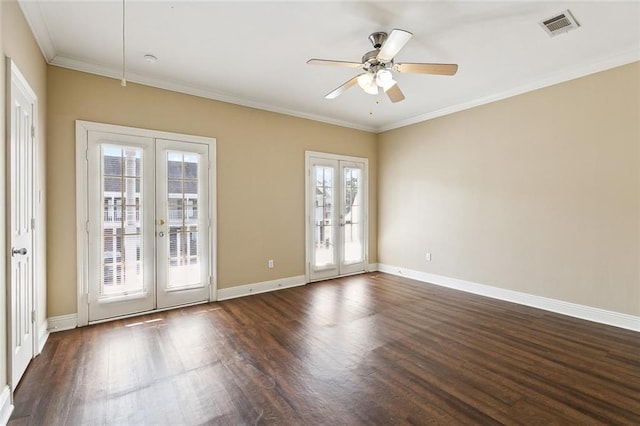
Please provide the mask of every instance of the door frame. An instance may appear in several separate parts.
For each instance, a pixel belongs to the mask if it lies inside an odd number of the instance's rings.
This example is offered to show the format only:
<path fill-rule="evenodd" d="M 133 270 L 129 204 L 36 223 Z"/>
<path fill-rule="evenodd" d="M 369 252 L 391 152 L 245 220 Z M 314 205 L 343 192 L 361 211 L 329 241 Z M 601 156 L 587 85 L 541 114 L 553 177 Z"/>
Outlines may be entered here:
<path fill-rule="evenodd" d="M 313 200 L 313 195 L 309 188 L 311 177 L 311 157 L 329 160 L 362 163 L 364 164 L 363 207 L 364 205 L 363 218 L 364 223 L 363 230 L 364 258 L 364 272 L 369 272 L 369 182 L 368 158 L 343 155 L 313 151 L 305 151 L 305 178 L 304 182 L 305 218 L 305 278 L 306 282 L 317 281 L 322 279 L 311 279 L 311 264 L 313 252 L 312 246 L 314 242 L 313 239 L 312 211 L 310 207 Z M 357 272 L 353 273 L 349 273 L 337 276 L 345 276 L 358 274 L 362 272 Z"/>
<path fill-rule="evenodd" d="M 6 139 L 6 165 L 5 176 L 6 180 L 5 207 L 6 257 L 6 279 L 7 335 L 7 376 L 12 396 L 16 386 L 13 369 L 13 346 L 15 337 L 13 333 L 14 313 L 12 304 L 11 265 L 10 257 L 12 248 L 12 243 L 10 219 L 11 199 L 11 156 L 12 122 L 13 84 L 18 85 L 29 97 L 33 107 L 32 116 L 32 151 L 31 155 L 32 169 L 31 183 L 32 199 L 32 210 L 31 267 L 32 284 L 31 293 L 31 307 L 32 311 L 31 324 L 32 346 L 32 359 L 41 352 L 38 321 L 39 302 L 38 284 L 37 286 L 39 258 L 38 244 L 39 240 L 37 227 L 39 207 L 38 185 L 39 179 L 38 157 L 39 141 L 37 135 L 38 111 L 38 98 L 28 82 L 15 63 L 10 57 L 5 57 L 6 65 L 5 87 L 6 123 L 5 135 Z"/>
<path fill-rule="evenodd" d="M 216 142 L 215 138 L 123 126 L 79 120 L 75 121 L 76 148 L 76 230 L 77 298 L 77 326 L 85 326 L 89 324 L 89 313 L 88 246 L 88 199 L 87 195 L 88 185 L 88 162 L 87 153 L 89 132 L 93 131 L 145 137 L 156 139 L 165 139 L 204 144 L 209 144 L 209 171 L 208 175 L 209 195 L 209 229 L 208 236 L 210 244 L 209 261 L 210 286 L 209 301 L 217 301 L 217 212 L 216 205 L 217 195 L 216 176 L 217 172 L 216 161 Z M 175 308 L 175 307 L 163 309 L 158 309 L 92 322 L 97 323 Z"/>

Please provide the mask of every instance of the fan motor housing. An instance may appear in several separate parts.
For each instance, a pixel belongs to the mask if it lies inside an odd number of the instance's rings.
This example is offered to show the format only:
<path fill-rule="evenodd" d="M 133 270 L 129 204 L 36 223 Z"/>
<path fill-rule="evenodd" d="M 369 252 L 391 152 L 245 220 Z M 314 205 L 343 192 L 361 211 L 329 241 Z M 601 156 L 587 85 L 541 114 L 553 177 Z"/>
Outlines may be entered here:
<path fill-rule="evenodd" d="M 382 62 L 377 59 L 377 56 L 379 52 L 379 49 L 375 49 L 364 54 L 362 58 L 363 69 L 367 71 L 372 71 L 374 72 L 380 69 L 387 68 L 391 68 L 393 65 L 393 59 L 389 62 L 385 63 Z"/>

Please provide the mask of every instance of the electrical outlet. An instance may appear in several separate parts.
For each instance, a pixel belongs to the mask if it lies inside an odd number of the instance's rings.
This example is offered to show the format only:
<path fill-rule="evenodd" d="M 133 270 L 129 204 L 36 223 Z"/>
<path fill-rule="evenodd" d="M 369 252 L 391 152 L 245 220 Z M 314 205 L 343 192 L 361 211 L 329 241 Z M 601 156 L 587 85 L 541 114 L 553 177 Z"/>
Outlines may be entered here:
<path fill-rule="evenodd" d="M 269 269 L 273 269 L 274 267 L 274 260 L 268 260 L 268 267 Z"/>
<path fill-rule="evenodd" d="M 431 253 L 426 253 L 425 259 L 428 263 L 429 262 L 432 260 Z"/>

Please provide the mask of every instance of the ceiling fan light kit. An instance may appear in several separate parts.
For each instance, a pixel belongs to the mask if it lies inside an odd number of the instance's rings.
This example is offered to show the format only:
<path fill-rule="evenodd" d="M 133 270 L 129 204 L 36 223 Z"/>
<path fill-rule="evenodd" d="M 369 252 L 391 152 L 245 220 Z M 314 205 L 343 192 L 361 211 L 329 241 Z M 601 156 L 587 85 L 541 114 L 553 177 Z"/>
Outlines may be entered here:
<path fill-rule="evenodd" d="M 317 59 L 311 59 L 306 62 L 313 65 L 325 65 L 357 68 L 361 67 L 365 72 L 352 78 L 325 96 L 326 99 L 334 99 L 357 83 L 367 94 L 378 95 L 380 87 L 394 104 L 406 98 L 393 78 L 393 71 L 404 73 L 412 73 L 442 75 L 454 75 L 458 68 L 458 64 L 401 63 L 394 64 L 394 58 L 398 53 L 411 38 L 413 34 L 405 30 L 395 29 L 389 34 L 382 32 L 374 32 L 368 37 L 375 49 L 364 54 L 360 63 L 355 62 Z"/>
<path fill-rule="evenodd" d="M 376 74 L 376 84 L 386 90 L 394 84 L 396 83 L 390 71 L 386 69 L 380 69 Z"/>
<path fill-rule="evenodd" d="M 372 73 L 363 73 L 358 76 L 357 79 L 358 84 L 365 92 L 369 94 L 376 95 L 379 93 L 378 86 Z"/>

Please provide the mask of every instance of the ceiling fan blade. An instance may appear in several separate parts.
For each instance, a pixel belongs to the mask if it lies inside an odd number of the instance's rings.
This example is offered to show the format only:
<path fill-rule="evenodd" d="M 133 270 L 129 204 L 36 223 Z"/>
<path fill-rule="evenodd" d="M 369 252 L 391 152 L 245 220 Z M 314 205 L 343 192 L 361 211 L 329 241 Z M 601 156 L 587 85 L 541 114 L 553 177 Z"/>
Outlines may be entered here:
<path fill-rule="evenodd" d="M 377 56 L 377 59 L 382 62 L 387 62 L 391 61 L 404 46 L 409 40 L 413 35 L 413 34 L 407 31 L 399 29 L 393 29 L 384 43 L 381 48 Z"/>
<path fill-rule="evenodd" d="M 446 75 L 455 75 L 458 69 L 458 64 L 442 64 L 420 63 L 399 63 L 394 66 L 394 70 L 403 73 L 419 73 L 423 74 Z"/>
<path fill-rule="evenodd" d="M 358 77 L 365 73 L 363 73 L 354 77 L 343 84 L 325 96 L 325 99 L 333 99 L 337 97 L 350 88 L 356 84 L 357 82 Z"/>
<path fill-rule="evenodd" d="M 345 61 L 330 60 L 320 59 L 309 59 L 306 64 L 317 65 L 334 66 L 347 67 L 356 68 L 361 67 L 364 65 L 361 63 Z"/>
<path fill-rule="evenodd" d="M 394 103 L 401 101 L 405 99 L 405 97 L 403 93 L 400 89 L 397 83 L 386 90 L 386 93 L 393 104 Z"/>

